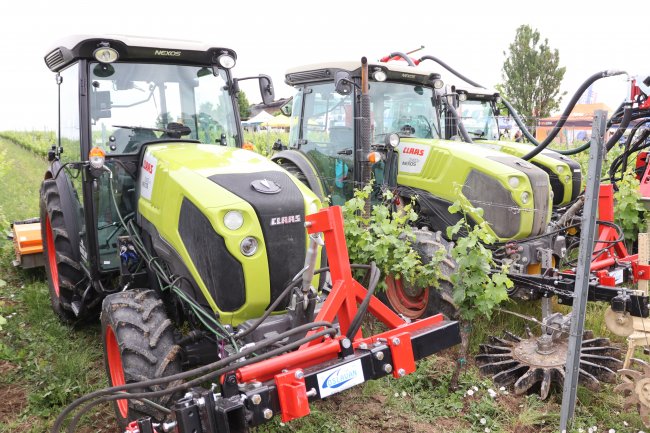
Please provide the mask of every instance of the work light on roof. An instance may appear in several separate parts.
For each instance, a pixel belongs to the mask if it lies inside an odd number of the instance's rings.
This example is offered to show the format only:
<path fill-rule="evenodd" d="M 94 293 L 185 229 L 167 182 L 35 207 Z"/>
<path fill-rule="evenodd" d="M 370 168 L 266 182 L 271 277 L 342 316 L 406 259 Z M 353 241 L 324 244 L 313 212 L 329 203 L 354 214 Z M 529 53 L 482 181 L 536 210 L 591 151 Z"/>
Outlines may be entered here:
<path fill-rule="evenodd" d="M 380 68 L 376 68 L 372 75 L 372 76 L 375 81 L 382 82 L 386 80 L 387 78 L 387 74 Z"/>
<path fill-rule="evenodd" d="M 116 61 L 119 57 L 118 52 L 114 49 L 108 46 L 102 46 L 94 51 L 93 55 L 98 62 L 105 63 L 111 63 Z"/>
<path fill-rule="evenodd" d="M 226 69 L 230 69 L 235 66 L 236 61 L 234 57 L 229 54 L 223 54 L 219 56 L 218 56 L 217 60 L 219 65 L 224 68 Z"/>

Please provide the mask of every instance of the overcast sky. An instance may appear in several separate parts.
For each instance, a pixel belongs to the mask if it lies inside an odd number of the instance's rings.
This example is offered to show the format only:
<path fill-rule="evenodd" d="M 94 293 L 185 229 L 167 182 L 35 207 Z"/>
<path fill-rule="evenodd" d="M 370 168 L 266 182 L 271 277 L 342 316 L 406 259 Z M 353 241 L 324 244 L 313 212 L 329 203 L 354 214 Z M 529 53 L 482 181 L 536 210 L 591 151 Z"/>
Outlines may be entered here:
<path fill-rule="evenodd" d="M 633 75 L 649 74 L 647 27 L 641 18 L 650 16 L 649 2 L 636 0 L 614 3 L 546 0 L 542 2 L 502 1 L 411 1 L 407 2 L 329 1 L 222 1 L 113 0 L 109 2 L 61 0 L 26 0 L 3 2 L 0 29 L 0 130 L 17 129 L 53 129 L 56 122 L 56 87 L 53 74 L 44 65 L 43 56 L 58 39 L 70 34 L 95 34 L 114 33 L 198 40 L 235 49 L 238 55 L 235 77 L 263 73 L 272 75 L 278 97 L 290 96 L 292 92 L 284 83 L 284 72 L 288 67 L 323 61 L 359 59 L 363 56 L 375 60 L 393 51 L 408 51 L 423 45 L 427 47 L 418 54 L 430 54 L 440 58 L 467 76 L 487 86 L 493 86 L 502 81 L 501 72 L 505 52 L 514 39 L 516 28 L 524 23 L 536 28 L 552 47 L 559 49 L 561 65 L 568 68 L 561 89 L 568 92 L 565 102 L 591 74 L 604 69 L 622 69 Z M 615 109 L 627 94 L 625 77 L 600 80 L 595 88 L 600 100 Z M 252 88 L 243 87 L 252 103 L 260 100 L 258 92 Z"/>

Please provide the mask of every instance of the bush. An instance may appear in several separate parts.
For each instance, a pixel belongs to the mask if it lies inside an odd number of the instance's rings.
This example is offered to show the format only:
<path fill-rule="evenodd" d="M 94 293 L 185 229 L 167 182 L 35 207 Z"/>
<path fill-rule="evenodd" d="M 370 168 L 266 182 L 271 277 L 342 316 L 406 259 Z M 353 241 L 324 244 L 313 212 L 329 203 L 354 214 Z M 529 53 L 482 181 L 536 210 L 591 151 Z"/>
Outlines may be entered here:
<path fill-rule="evenodd" d="M 261 132 L 244 132 L 244 143 L 249 143 L 253 145 L 256 152 L 266 157 L 270 157 L 273 151 L 272 150 L 273 145 L 278 139 L 281 140 L 284 146 L 288 146 L 289 132 L 273 132 L 269 131 L 267 132 L 263 131 Z"/>
<path fill-rule="evenodd" d="M 4 131 L 0 133 L 0 137 L 8 140 L 16 144 L 41 156 L 46 157 L 48 152 L 53 144 L 56 142 L 56 134 L 52 131 L 25 131 L 21 132 L 13 131 Z"/>

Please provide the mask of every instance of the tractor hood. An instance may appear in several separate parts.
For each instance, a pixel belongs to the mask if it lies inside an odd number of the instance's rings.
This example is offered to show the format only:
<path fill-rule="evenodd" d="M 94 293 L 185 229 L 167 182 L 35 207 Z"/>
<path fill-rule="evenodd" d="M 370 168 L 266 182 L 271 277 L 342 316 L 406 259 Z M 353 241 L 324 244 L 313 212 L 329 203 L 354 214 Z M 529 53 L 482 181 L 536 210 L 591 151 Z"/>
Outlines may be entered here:
<path fill-rule="evenodd" d="M 476 207 L 483 209 L 483 216 L 499 239 L 519 239 L 543 233 L 550 219 L 551 213 L 551 194 L 548 175 L 542 170 L 523 160 L 496 150 L 456 141 L 417 139 L 404 138 L 400 143 L 397 150 L 399 154 L 397 183 L 428 192 L 432 195 L 450 203 L 454 203 L 457 189 Z M 472 215 L 478 221 L 482 220 L 479 215 Z"/>
<path fill-rule="evenodd" d="M 548 174 L 552 190 L 554 194 L 553 201 L 553 206 L 565 206 L 577 198 L 584 187 L 580 164 L 568 157 L 552 150 L 545 149 L 530 160 L 531 163 L 543 170 Z M 520 158 L 530 152 L 534 148 L 531 144 L 504 141 L 482 140 L 476 140 L 473 144 L 503 152 Z"/>
<path fill-rule="evenodd" d="M 321 202 L 311 191 L 277 165 L 254 152 L 215 145 L 174 143 L 149 145 L 146 149 L 140 171 L 138 209 L 141 225 L 149 230 L 154 238 L 162 239 L 178 262 L 174 274 L 187 273 L 195 283 L 193 295 L 220 316 L 222 321 L 235 326 L 245 320 L 260 316 L 268 305 L 275 300 L 288 281 L 304 267 L 307 238 L 303 223 L 305 215 L 318 211 Z M 251 250 L 251 242 L 257 245 Z M 306 247 L 296 249 L 296 245 Z"/>

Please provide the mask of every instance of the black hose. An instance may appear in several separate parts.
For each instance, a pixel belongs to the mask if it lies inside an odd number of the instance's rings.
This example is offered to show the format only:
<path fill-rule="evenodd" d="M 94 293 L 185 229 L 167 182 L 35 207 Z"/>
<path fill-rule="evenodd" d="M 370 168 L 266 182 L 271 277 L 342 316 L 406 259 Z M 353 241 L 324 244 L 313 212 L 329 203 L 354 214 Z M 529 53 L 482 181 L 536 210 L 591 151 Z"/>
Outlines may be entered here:
<path fill-rule="evenodd" d="M 406 54 L 401 52 L 394 52 L 390 54 L 389 57 L 390 58 L 397 56 L 398 56 L 405 60 L 409 66 L 414 67 L 416 66 L 412 59 Z"/>
<path fill-rule="evenodd" d="M 229 372 L 233 370 L 232 366 L 228 365 L 185 383 L 165 390 L 135 393 L 114 393 L 103 396 L 85 405 L 80 411 L 84 411 L 81 415 L 88 411 L 98 404 L 109 401 L 118 400 L 139 400 L 143 398 L 154 398 L 183 391 L 203 383 L 213 378 Z M 263 355 L 264 359 L 273 357 L 298 347 L 304 344 L 336 331 L 332 329 L 324 330 L 303 338 L 280 348 L 268 352 Z M 243 367 L 255 362 L 260 361 L 261 356 L 237 363 L 237 368 Z M 60 424 L 56 431 L 54 426 L 51 431 L 53 433 L 59 433 L 60 429 Z M 74 418 L 79 419 L 82 417 L 78 415 Z M 254 347 L 249 349 L 255 350 Z M 76 426 L 70 425 L 74 428 Z"/>
<path fill-rule="evenodd" d="M 455 117 L 457 121 L 457 126 L 461 136 L 465 142 L 469 143 L 473 143 L 473 141 L 467 132 L 467 131 L 463 123 L 460 118 L 458 113 L 455 108 L 452 104 L 447 104 L 447 106 L 453 117 Z"/>
<path fill-rule="evenodd" d="M 555 125 L 547 137 L 532 150 L 521 158 L 525 160 L 529 160 L 534 157 L 547 147 L 557 135 L 567 120 L 573 109 L 584 92 L 596 81 L 602 78 L 623 74 L 626 72 L 620 71 L 601 71 L 588 78 L 577 90 L 561 115 L 559 120 Z"/>
<path fill-rule="evenodd" d="M 521 158 L 527 160 L 531 159 L 544 149 L 555 138 L 566 121 L 578 100 L 591 84 L 599 79 L 624 74 L 624 71 L 609 71 L 605 70 L 595 74 L 585 81 L 574 95 L 562 114 L 559 121 L 549 135 L 542 143 L 538 142 L 523 123 L 518 113 L 505 97 L 501 96 L 502 101 L 511 114 L 516 123 L 526 138 L 537 147 Z M 431 60 L 437 63 L 462 80 L 473 86 L 485 89 L 485 87 L 461 74 L 436 57 L 425 55 L 420 58 L 419 63 L 423 60 Z M 568 155 L 572 155 L 586 150 L 589 146 L 588 143 L 580 147 L 581 150 L 577 151 L 575 149 L 568 151 L 555 151 L 561 154 Z"/>
<path fill-rule="evenodd" d="M 62 423 L 69 413 L 77 407 L 89 400 L 112 394 L 118 393 L 114 399 L 123 399 L 160 396 L 183 390 L 187 387 L 202 383 L 210 377 L 215 375 L 215 368 L 224 369 L 228 371 L 232 370 L 232 363 L 278 341 L 292 335 L 316 328 L 323 327 L 330 328 L 286 345 L 281 348 L 264 353 L 257 357 L 236 363 L 238 368 L 251 363 L 256 362 L 275 356 L 278 352 L 286 351 L 301 345 L 296 343 L 306 339 L 311 341 L 326 334 L 336 335 L 336 330 L 331 323 L 322 321 L 305 324 L 268 338 L 255 345 L 220 360 L 195 369 L 160 378 L 107 388 L 93 392 L 79 398 L 65 408 L 54 423 L 51 432 L 58 433 Z M 165 384 L 195 376 L 199 374 L 205 375 L 177 387 L 165 389 L 161 391 L 129 394 L 122 393 L 122 391 Z"/>
<path fill-rule="evenodd" d="M 371 266 L 369 273 L 369 282 L 367 290 L 367 293 L 362 302 L 359 306 L 356 314 L 352 320 L 346 333 L 346 338 L 353 339 L 360 327 L 362 323 L 368 308 L 368 306 L 372 298 L 376 287 L 379 281 L 381 273 L 377 268 L 375 262 L 371 262 L 370 266 Z"/>
<path fill-rule="evenodd" d="M 441 60 L 433 56 L 429 55 L 426 55 L 421 57 L 418 61 L 418 63 L 424 60 L 431 60 L 437 63 L 444 68 L 448 70 L 448 71 L 462 80 L 473 86 L 485 89 L 485 87 L 477 83 L 461 74 L 452 68 Z"/>

